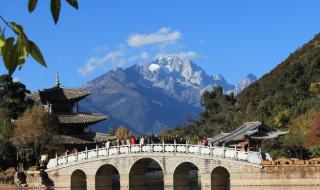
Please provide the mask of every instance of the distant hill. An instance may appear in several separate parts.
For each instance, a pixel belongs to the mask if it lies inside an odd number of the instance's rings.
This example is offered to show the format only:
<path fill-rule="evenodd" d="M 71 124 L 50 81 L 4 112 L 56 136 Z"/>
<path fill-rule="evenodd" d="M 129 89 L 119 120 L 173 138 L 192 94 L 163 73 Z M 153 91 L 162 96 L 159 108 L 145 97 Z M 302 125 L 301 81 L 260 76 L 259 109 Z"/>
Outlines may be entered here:
<path fill-rule="evenodd" d="M 312 40 L 294 52 L 289 57 L 270 72 L 242 91 L 237 97 L 237 101 L 241 108 L 246 114 L 248 119 L 256 119 L 264 121 L 270 125 L 275 127 L 280 124 L 275 123 L 279 114 L 286 112 L 287 118 L 282 124 L 284 126 L 299 115 L 304 113 L 311 109 L 319 110 L 319 101 L 315 95 L 309 89 L 312 83 L 320 82 L 320 35 L 316 35 Z"/>
<path fill-rule="evenodd" d="M 111 120 L 99 124 L 95 129 L 99 131 L 105 130 L 106 126 L 116 126 L 122 124 L 128 127 L 136 133 L 158 133 L 167 128 L 172 129 L 179 125 L 187 123 L 188 118 L 196 119 L 201 111 L 200 100 L 202 92 L 217 85 L 222 86 L 226 93 L 234 92 L 238 92 L 249 85 L 254 76 L 250 75 L 250 79 L 244 79 L 237 90 L 235 86 L 228 83 L 222 75 L 208 76 L 204 70 L 189 60 L 183 60 L 178 57 L 168 56 L 158 58 L 148 63 L 141 65 L 135 65 L 126 69 L 118 69 L 109 71 L 86 84 L 83 89 L 90 91 L 91 95 L 81 102 L 80 108 L 85 111 L 105 113 L 111 115 Z"/>
<path fill-rule="evenodd" d="M 214 136 L 222 132 L 227 132 L 233 130 L 238 127 L 244 122 L 249 121 L 262 121 L 266 126 L 275 130 L 279 130 L 289 131 L 289 134 L 282 138 L 263 141 L 262 148 L 275 157 L 280 156 L 293 157 L 301 159 L 307 159 L 320 156 L 320 33 L 310 41 L 294 52 L 290 56 L 271 71 L 247 87 L 235 97 L 227 95 L 223 95 L 218 88 L 205 94 L 204 109 L 200 115 L 200 119 L 196 121 L 180 127 L 174 130 L 174 134 L 179 134 L 183 136 L 188 136 L 196 140 L 205 136 Z M 248 78 L 256 79 L 249 76 Z M 247 82 L 243 81 L 244 85 Z"/>

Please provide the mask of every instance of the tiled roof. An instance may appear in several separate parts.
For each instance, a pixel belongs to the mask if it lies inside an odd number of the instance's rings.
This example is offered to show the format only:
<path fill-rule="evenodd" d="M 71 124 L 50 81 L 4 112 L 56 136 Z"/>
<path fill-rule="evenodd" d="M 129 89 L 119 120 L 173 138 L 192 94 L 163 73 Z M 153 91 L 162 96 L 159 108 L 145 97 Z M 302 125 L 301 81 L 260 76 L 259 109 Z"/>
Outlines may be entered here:
<path fill-rule="evenodd" d="M 108 116 L 100 114 L 82 113 L 75 113 L 75 114 L 57 115 L 58 119 L 59 122 L 63 124 L 71 124 L 84 123 L 91 124 L 96 123 L 100 121 L 108 119 Z"/>
<path fill-rule="evenodd" d="M 81 99 L 90 94 L 89 93 L 89 92 L 79 89 L 64 88 L 58 86 L 48 89 L 44 89 L 39 91 L 40 94 L 50 98 L 59 99 L 65 99 L 70 100 L 77 99 Z"/>
<path fill-rule="evenodd" d="M 241 140 L 247 137 L 254 139 L 266 139 L 275 138 L 281 135 L 287 134 L 287 132 L 279 131 L 271 131 L 263 126 L 261 122 L 259 121 L 255 121 L 257 122 L 247 122 L 245 123 L 240 127 L 233 131 L 229 133 L 222 133 L 212 138 L 212 142 L 215 144 L 220 144 L 218 143 L 237 141 Z"/>
<path fill-rule="evenodd" d="M 83 98 L 89 95 L 89 92 L 79 89 L 64 88 L 58 86 L 48 89 L 39 90 L 39 92 L 37 93 L 26 93 L 26 97 L 31 100 L 37 103 L 41 103 L 41 101 L 53 100 L 56 101 L 64 101 L 69 100 L 74 101 L 78 101 Z"/>
<path fill-rule="evenodd" d="M 38 93 L 26 93 L 26 98 L 33 101 L 33 102 L 37 103 L 41 103 L 41 101 L 40 97 Z"/>
<path fill-rule="evenodd" d="M 57 135 L 53 137 L 53 142 L 56 144 L 88 144 L 103 143 L 109 140 L 113 140 L 117 137 L 111 136 L 109 134 L 97 133 L 90 133 L 92 134 L 74 135 Z"/>

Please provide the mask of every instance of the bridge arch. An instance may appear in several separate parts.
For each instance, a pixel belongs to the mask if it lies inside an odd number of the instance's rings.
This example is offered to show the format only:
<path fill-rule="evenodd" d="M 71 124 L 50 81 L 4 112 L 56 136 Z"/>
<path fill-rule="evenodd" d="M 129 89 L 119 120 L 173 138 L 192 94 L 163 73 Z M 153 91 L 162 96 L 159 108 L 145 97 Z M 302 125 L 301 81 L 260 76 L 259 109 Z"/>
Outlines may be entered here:
<path fill-rule="evenodd" d="M 114 165 L 110 164 L 104 164 L 97 169 L 95 176 L 95 189 L 98 190 L 119 190 L 120 188 L 120 178 L 119 171 Z"/>
<path fill-rule="evenodd" d="M 164 171 L 162 165 L 156 160 L 152 158 L 143 158 L 139 159 L 132 164 L 129 171 L 129 188 L 130 190 L 147 189 L 152 189 L 156 190 L 159 189 L 164 189 Z"/>
<path fill-rule="evenodd" d="M 230 190 L 230 174 L 226 167 L 220 166 L 218 166 L 214 168 L 211 173 L 211 189 L 214 190 Z"/>
<path fill-rule="evenodd" d="M 180 163 L 175 167 L 173 177 L 173 182 L 174 188 L 175 190 L 194 189 L 196 190 L 201 189 L 200 171 L 198 166 L 192 162 L 186 161 L 181 163 Z"/>
<path fill-rule="evenodd" d="M 76 170 L 72 172 L 71 177 L 71 190 L 87 190 L 87 177 L 84 171 L 80 169 L 76 169 Z"/>

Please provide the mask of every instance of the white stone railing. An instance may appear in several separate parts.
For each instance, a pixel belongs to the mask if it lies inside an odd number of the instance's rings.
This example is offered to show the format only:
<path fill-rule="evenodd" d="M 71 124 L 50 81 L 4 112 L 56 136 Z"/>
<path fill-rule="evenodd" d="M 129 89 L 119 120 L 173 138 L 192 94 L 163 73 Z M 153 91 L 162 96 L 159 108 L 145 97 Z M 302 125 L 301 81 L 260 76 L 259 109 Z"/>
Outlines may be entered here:
<path fill-rule="evenodd" d="M 224 147 L 218 146 L 212 146 L 214 147 L 200 145 L 182 144 L 153 144 L 141 145 L 137 144 L 135 145 L 129 145 L 113 146 L 108 149 L 106 148 L 98 148 L 84 151 L 72 154 L 62 156 L 50 159 L 47 165 L 48 169 L 63 165 L 74 163 L 79 161 L 88 160 L 100 157 L 106 157 L 116 155 L 132 155 L 144 153 L 152 154 L 153 153 L 171 154 L 173 153 L 178 154 L 199 155 L 214 156 L 231 159 L 243 161 L 256 164 L 260 164 L 262 160 L 260 152 L 250 151 L 242 151 L 235 148 Z"/>

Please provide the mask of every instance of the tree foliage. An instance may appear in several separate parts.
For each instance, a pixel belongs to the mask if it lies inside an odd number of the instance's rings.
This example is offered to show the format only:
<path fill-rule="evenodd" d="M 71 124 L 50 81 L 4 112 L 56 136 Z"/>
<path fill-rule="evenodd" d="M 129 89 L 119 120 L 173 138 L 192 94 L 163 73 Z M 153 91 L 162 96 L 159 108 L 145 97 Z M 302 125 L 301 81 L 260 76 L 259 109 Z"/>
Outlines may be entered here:
<path fill-rule="evenodd" d="M 12 137 L 14 129 L 14 126 L 11 121 L 10 116 L 10 111 L 5 108 L 0 108 L 0 168 L 4 169 L 8 167 L 10 163 L 14 163 L 15 159 L 15 152 L 14 148 L 11 143 L 11 139 L 10 138 Z"/>
<path fill-rule="evenodd" d="M 25 93 L 28 92 L 26 89 L 25 85 L 19 82 L 14 82 L 11 76 L 9 75 L 1 75 L 0 78 L 0 108 L 6 108 L 9 112 L 9 117 L 13 119 L 16 119 L 19 115 L 23 113 L 27 105 L 28 104 L 24 101 L 25 95 Z"/>
<path fill-rule="evenodd" d="M 35 158 L 39 158 L 40 154 L 45 150 L 52 139 L 53 134 L 55 134 L 58 130 L 58 123 L 54 116 L 44 110 L 44 108 L 40 106 L 34 106 L 29 108 L 24 112 L 22 116 L 17 119 L 16 123 L 16 127 L 14 131 L 14 138 L 15 142 L 18 146 L 19 153 L 24 152 L 29 149 L 33 149 L 35 153 Z M 22 154 L 20 156 L 24 158 L 25 154 Z"/>
<path fill-rule="evenodd" d="M 223 90 L 222 87 L 216 86 L 210 91 L 206 91 L 202 94 L 201 103 L 202 108 L 203 106 L 203 111 L 200 115 L 200 119 L 189 120 L 191 121 L 188 125 L 179 127 L 171 132 L 171 134 L 175 134 L 179 136 L 187 136 L 191 141 L 195 142 L 205 137 L 211 137 L 218 134 L 222 131 L 227 132 L 231 130 L 236 126 L 238 122 L 238 118 L 241 118 L 242 113 L 240 112 L 236 103 L 234 94 L 223 94 Z"/>
<path fill-rule="evenodd" d="M 115 132 L 115 136 L 119 138 L 123 138 L 125 139 L 130 138 L 133 134 L 132 132 L 123 126 L 119 126 L 117 130 Z"/>

